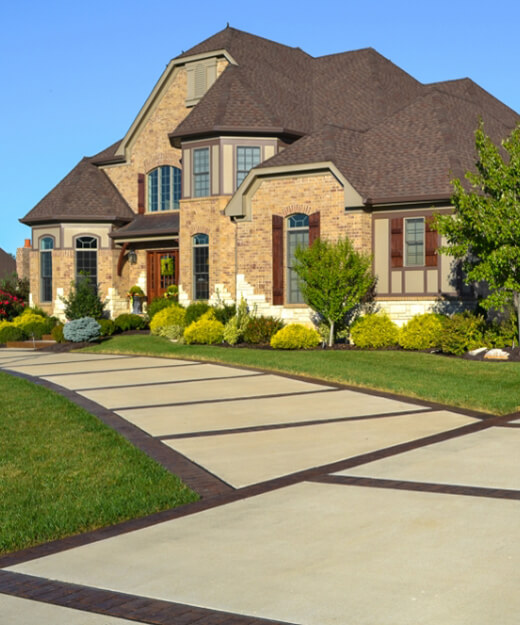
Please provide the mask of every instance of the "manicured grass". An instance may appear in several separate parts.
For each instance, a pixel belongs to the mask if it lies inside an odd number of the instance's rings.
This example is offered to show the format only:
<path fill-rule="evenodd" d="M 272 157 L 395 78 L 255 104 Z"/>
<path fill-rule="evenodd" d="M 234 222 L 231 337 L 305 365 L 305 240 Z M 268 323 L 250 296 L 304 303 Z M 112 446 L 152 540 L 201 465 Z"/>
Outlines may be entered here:
<path fill-rule="evenodd" d="M 507 414 L 520 409 L 520 363 L 494 363 L 478 362 L 429 354 L 400 351 L 335 351 L 331 350 L 301 351 L 265 350 L 242 348 L 233 349 L 214 346 L 179 345 L 159 337 L 143 335 L 123 335 L 114 337 L 86 350 L 99 353 L 127 353 L 214 361 L 308 376 L 373 389 L 386 391 L 450 405 L 497 414 Z"/>
<path fill-rule="evenodd" d="M 198 496 L 186 487 L 183 483 L 90 414 L 53 392 L 2 372 L 0 376 L 0 553 L 5 553 L 66 536 L 87 531 L 197 500 Z"/>

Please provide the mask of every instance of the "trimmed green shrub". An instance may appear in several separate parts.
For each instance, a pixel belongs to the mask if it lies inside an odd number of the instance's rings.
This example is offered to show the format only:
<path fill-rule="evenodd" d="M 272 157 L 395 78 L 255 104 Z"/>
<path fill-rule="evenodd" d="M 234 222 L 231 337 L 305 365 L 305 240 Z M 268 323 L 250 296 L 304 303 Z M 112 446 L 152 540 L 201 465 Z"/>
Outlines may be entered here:
<path fill-rule="evenodd" d="M 14 325 L 22 329 L 25 334 L 29 337 L 33 337 L 40 340 L 44 333 L 48 333 L 48 323 L 45 318 L 36 314 L 30 313 L 21 315 L 13 320 Z"/>
<path fill-rule="evenodd" d="M 484 335 L 484 343 L 487 347 L 504 349 L 502 348 L 512 346 L 514 341 L 517 341 L 517 328 L 508 322 L 497 323 L 499 322 L 491 322 L 486 328 Z"/>
<path fill-rule="evenodd" d="M 88 317 L 98 319 L 102 317 L 105 304 L 101 300 L 98 294 L 97 289 L 93 287 L 88 277 L 82 274 L 77 281 L 72 282 L 68 297 L 61 298 L 65 306 L 64 312 L 67 319 L 70 320 Z"/>
<path fill-rule="evenodd" d="M 362 316 L 353 323 L 350 336 L 354 344 L 362 349 L 369 348 L 381 348 L 394 346 L 398 344 L 399 329 L 386 314 L 378 313 L 374 313 L 368 315 Z"/>
<path fill-rule="evenodd" d="M 145 319 L 141 316 L 136 314 L 128 313 L 123 313 L 118 316 L 114 321 L 115 327 L 122 332 L 133 330 L 141 330 L 147 328 L 147 323 Z"/>
<path fill-rule="evenodd" d="M 227 324 L 236 314 L 236 306 L 233 304 L 229 305 L 225 304 L 221 304 L 212 308 L 215 314 L 215 318 L 223 324 Z"/>
<path fill-rule="evenodd" d="M 170 305 L 156 313 L 150 323 L 150 329 L 152 334 L 176 340 L 182 337 L 184 329 L 186 310 L 180 306 L 170 302 Z"/>
<path fill-rule="evenodd" d="M 147 314 L 150 322 L 158 312 L 173 305 L 178 305 L 174 299 L 170 299 L 162 297 L 157 297 L 152 300 L 147 309 Z"/>
<path fill-rule="evenodd" d="M 447 317 L 434 313 L 428 313 L 426 314 L 416 315 L 401 328 L 398 340 L 401 347 L 408 350 L 424 350 L 440 347 L 444 322 Z"/>
<path fill-rule="evenodd" d="M 247 303 L 243 297 L 242 297 L 237 309 L 235 316 L 228 320 L 225 326 L 224 333 L 224 339 L 229 345 L 234 345 L 242 339 L 245 329 L 250 318 Z"/>
<path fill-rule="evenodd" d="M 0 330 L 0 343 L 5 343 L 13 341 L 22 341 L 28 338 L 27 335 L 21 327 L 6 322 L 6 323 L 1 325 Z"/>
<path fill-rule="evenodd" d="M 63 324 L 59 323 L 54 326 L 51 332 L 52 337 L 57 343 L 61 343 L 65 342 L 64 334 L 63 329 L 64 328 Z"/>
<path fill-rule="evenodd" d="M 110 336 L 114 334 L 118 329 L 114 321 L 110 319 L 101 318 L 97 321 L 100 326 L 100 336 Z"/>
<path fill-rule="evenodd" d="M 203 301 L 192 302 L 186 309 L 185 325 L 188 326 L 195 321 L 196 321 L 206 312 L 211 308 L 207 302 Z"/>
<path fill-rule="evenodd" d="M 66 323 L 63 331 L 65 340 L 73 342 L 83 342 L 92 341 L 99 337 L 100 333 L 100 326 L 98 322 L 90 317 L 83 317 L 83 318 L 72 320 Z"/>
<path fill-rule="evenodd" d="M 37 306 L 34 306 L 30 307 L 26 307 L 23 312 L 22 315 L 31 314 L 38 315 L 45 318 L 49 317 L 48 312 L 47 314 L 44 310 Z"/>
<path fill-rule="evenodd" d="M 476 348 L 484 346 L 484 335 L 486 328 L 483 317 L 474 315 L 466 312 L 464 313 L 458 313 L 447 319 L 444 325 L 441 341 L 441 348 L 444 353 L 459 355 Z"/>
<path fill-rule="evenodd" d="M 219 321 L 215 319 L 201 318 L 199 320 L 192 323 L 184 330 L 184 340 L 187 344 L 191 344 L 195 343 L 200 344 L 215 344 L 223 342 L 224 329 L 224 325 Z"/>
<path fill-rule="evenodd" d="M 272 337 L 269 344 L 276 349 L 311 349 L 316 347 L 321 343 L 321 338 L 319 334 L 315 329 L 307 327 L 301 324 L 291 324 L 276 332 Z"/>
<path fill-rule="evenodd" d="M 243 335 L 243 341 L 252 344 L 269 344 L 272 336 L 284 327 L 284 324 L 282 320 L 271 316 L 254 316 L 249 318 Z"/>

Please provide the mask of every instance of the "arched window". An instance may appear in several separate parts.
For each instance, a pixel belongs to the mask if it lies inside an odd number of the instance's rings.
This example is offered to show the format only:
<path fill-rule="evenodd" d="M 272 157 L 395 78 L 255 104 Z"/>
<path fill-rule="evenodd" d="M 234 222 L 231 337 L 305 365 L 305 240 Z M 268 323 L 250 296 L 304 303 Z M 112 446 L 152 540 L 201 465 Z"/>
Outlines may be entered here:
<path fill-rule="evenodd" d="M 48 302 L 52 301 L 52 296 L 53 292 L 52 287 L 52 251 L 54 247 L 54 239 L 51 237 L 42 237 L 39 242 L 40 254 L 40 302 Z"/>
<path fill-rule="evenodd" d="M 148 212 L 154 212 L 179 209 L 181 194 L 181 169 L 171 166 L 161 166 L 151 171 L 147 176 L 148 198 Z"/>
<path fill-rule="evenodd" d="M 75 247 L 76 249 L 76 281 L 82 276 L 87 276 L 93 288 L 97 291 L 97 254 L 98 242 L 96 238 L 91 236 L 81 236 L 76 239 Z"/>
<path fill-rule="evenodd" d="M 193 296 L 195 300 L 207 300 L 209 297 L 209 235 L 200 233 L 193 236 Z"/>
<path fill-rule="evenodd" d="M 292 267 L 294 263 L 294 255 L 297 247 L 308 247 L 309 243 L 309 217 L 305 214 L 293 214 L 287 220 L 287 299 L 288 303 L 304 303 L 299 284 L 299 279 L 297 274 Z"/>

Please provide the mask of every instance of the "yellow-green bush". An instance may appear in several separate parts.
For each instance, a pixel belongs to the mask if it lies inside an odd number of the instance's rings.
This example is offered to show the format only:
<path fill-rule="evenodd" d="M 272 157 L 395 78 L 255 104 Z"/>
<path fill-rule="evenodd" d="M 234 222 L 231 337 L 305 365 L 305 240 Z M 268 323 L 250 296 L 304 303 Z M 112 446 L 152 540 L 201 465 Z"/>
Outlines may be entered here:
<path fill-rule="evenodd" d="M 223 342 L 224 330 L 224 325 L 216 319 L 200 318 L 199 320 L 192 323 L 184 330 L 184 341 L 188 344 L 198 343 L 199 344 L 214 344 Z"/>
<path fill-rule="evenodd" d="M 433 313 L 415 315 L 411 320 L 402 327 L 399 333 L 399 345 L 405 349 L 410 350 L 423 350 L 440 347 L 442 338 L 443 327 L 446 317 Z"/>
<path fill-rule="evenodd" d="M 271 347 L 278 349 L 311 349 L 318 346 L 321 342 L 321 338 L 319 334 L 315 329 L 307 327 L 301 324 L 290 324 L 273 335 L 270 342 Z"/>
<path fill-rule="evenodd" d="M 150 322 L 150 329 L 152 334 L 161 336 L 172 339 L 177 339 L 181 337 L 184 329 L 186 310 L 174 304 L 161 310 L 155 314 Z"/>
<path fill-rule="evenodd" d="M 356 320 L 352 326 L 350 335 L 353 342 L 357 347 L 364 348 L 380 348 L 393 346 L 398 344 L 399 329 L 386 314 L 380 313 L 375 313 L 363 316 Z"/>
<path fill-rule="evenodd" d="M 49 324 L 45 318 L 37 314 L 31 313 L 24 313 L 13 320 L 14 326 L 20 328 L 29 336 L 39 339 L 48 331 Z"/>

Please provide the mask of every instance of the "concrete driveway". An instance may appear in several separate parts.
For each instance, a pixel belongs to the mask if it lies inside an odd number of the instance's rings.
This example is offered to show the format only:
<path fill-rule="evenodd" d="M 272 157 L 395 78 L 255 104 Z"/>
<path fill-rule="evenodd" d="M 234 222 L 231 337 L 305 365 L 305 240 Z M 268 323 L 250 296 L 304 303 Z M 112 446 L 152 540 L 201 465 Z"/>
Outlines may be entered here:
<path fill-rule="evenodd" d="M 166 359 L 84 354 L 62 354 L 4 349 L 0 351 L 0 367 L 56 388 L 121 432 L 202 494 L 202 501 L 151 517 L 0 558 L 0 614 L 8 624 L 64 623 L 92 625 L 130 622 L 210 625 L 280 623 L 303 625 L 393 625 L 518 624 L 519 618 L 518 568 L 520 559 L 520 421 L 517 416 L 495 418 L 330 385 L 225 366 Z"/>

